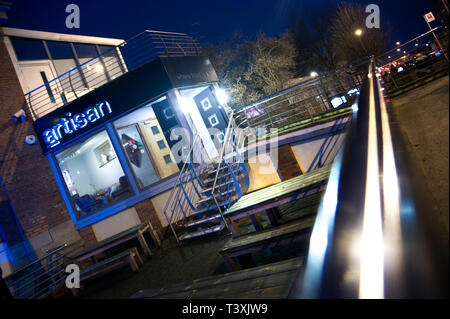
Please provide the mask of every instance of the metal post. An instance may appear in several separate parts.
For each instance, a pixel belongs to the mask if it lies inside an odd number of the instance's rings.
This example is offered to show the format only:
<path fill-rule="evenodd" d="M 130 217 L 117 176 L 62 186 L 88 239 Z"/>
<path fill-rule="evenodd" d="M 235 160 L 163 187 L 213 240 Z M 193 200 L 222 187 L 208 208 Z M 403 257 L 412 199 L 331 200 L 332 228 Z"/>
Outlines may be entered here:
<path fill-rule="evenodd" d="M 426 22 L 435 39 L 437 44 L 444 55 L 447 61 L 448 63 L 449 61 L 449 57 L 448 59 L 447 55 L 441 45 L 440 42 L 434 32 L 431 26 L 427 20 L 425 19 Z"/>

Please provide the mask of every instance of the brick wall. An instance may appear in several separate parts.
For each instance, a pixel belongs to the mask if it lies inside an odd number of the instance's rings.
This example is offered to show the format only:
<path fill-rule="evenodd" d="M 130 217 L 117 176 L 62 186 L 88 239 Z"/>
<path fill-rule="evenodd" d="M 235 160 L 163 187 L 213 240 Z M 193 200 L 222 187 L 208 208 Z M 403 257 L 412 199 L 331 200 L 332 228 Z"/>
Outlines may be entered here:
<path fill-rule="evenodd" d="M 70 219 L 68 212 L 58 188 L 46 156 L 43 155 L 39 145 L 28 145 L 23 141 L 27 135 L 35 135 L 30 116 L 22 123 L 16 123 L 10 116 L 22 108 L 26 111 L 24 96 L 13 66 L 8 54 L 4 43 L 0 39 L 0 174 L 3 179 L 17 217 L 26 237 L 30 238 Z"/>
<path fill-rule="evenodd" d="M 97 241 L 97 239 L 93 230 L 91 226 L 87 226 L 79 230 L 80 237 L 82 238 L 84 243 L 84 247 L 88 247 L 96 243 Z"/>
<path fill-rule="evenodd" d="M 302 172 L 295 156 L 290 145 L 286 144 L 278 148 L 278 167 L 279 171 L 283 178 L 284 181 L 297 176 L 302 175 Z"/>
<path fill-rule="evenodd" d="M 155 230 L 160 234 L 162 234 L 162 232 L 163 228 L 152 202 L 151 199 L 147 199 L 143 201 L 138 203 L 134 206 L 141 221 L 143 222 L 149 220 Z"/>

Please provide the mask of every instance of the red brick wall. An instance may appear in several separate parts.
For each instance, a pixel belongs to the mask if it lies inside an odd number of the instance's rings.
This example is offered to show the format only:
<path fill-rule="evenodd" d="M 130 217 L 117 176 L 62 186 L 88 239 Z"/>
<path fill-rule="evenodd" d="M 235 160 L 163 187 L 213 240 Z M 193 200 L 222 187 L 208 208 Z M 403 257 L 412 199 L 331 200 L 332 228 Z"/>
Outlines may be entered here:
<path fill-rule="evenodd" d="M 151 199 L 147 199 L 143 201 L 138 203 L 134 206 L 140 219 L 142 222 L 146 221 L 150 221 L 150 222 L 155 230 L 160 234 L 162 234 L 162 225 L 157 214 L 153 205 Z"/>
<path fill-rule="evenodd" d="M 25 144 L 24 140 L 27 135 L 35 135 L 30 116 L 22 123 L 16 123 L 10 116 L 22 108 L 26 111 L 24 96 L 13 66 L 2 40 L 0 38 L 0 173 L 3 179 L 14 210 L 25 235 L 29 238 L 70 219 L 68 212 L 58 188 L 47 158 L 43 155 L 38 143 L 32 146 Z"/>
<path fill-rule="evenodd" d="M 279 171 L 283 178 L 284 181 L 297 176 L 302 175 L 302 172 L 294 154 L 290 145 L 286 144 L 278 148 L 278 167 Z"/>
<path fill-rule="evenodd" d="M 88 247 L 96 243 L 97 241 L 97 239 L 93 230 L 91 226 L 87 226 L 79 230 L 80 237 L 82 238 L 84 243 L 84 247 Z"/>

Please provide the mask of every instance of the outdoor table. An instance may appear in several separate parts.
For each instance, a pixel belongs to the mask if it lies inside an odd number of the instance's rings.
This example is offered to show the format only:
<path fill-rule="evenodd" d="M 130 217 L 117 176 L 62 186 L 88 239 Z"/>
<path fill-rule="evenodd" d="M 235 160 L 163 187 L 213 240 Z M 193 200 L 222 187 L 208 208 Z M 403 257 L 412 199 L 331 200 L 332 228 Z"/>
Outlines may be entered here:
<path fill-rule="evenodd" d="M 143 250 L 146 255 L 151 256 L 151 252 L 149 247 L 143 235 L 147 230 L 155 242 L 156 245 L 160 246 L 160 241 L 157 235 L 149 222 L 145 222 L 138 225 L 134 226 L 115 235 L 98 242 L 95 244 L 86 248 L 75 256 L 73 257 L 78 263 L 90 257 L 95 264 L 96 262 L 94 256 L 114 247 L 120 244 L 131 240 L 137 238 Z"/>
<path fill-rule="evenodd" d="M 243 196 L 227 210 L 223 214 L 227 221 L 233 236 L 236 237 L 241 235 L 236 221 L 245 217 L 249 217 L 256 230 L 259 231 L 263 229 L 258 219 L 255 215 L 261 212 L 266 211 L 272 226 L 278 226 L 276 219 L 277 207 L 302 198 L 321 192 L 325 189 L 326 183 L 330 173 L 330 165 L 328 165 L 310 172 L 248 194 Z"/>

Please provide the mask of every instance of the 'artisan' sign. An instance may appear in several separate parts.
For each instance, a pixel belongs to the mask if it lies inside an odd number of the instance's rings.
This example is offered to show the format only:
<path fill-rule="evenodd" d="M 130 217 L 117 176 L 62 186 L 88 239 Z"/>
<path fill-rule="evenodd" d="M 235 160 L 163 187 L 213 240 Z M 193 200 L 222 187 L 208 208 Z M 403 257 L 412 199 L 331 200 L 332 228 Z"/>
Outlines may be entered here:
<path fill-rule="evenodd" d="M 73 117 L 71 112 L 65 114 L 67 118 L 61 117 L 59 123 L 55 125 L 51 128 L 45 130 L 42 134 L 45 142 L 50 149 L 60 144 L 63 134 L 70 135 L 76 131 L 84 128 L 90 124 L 95 122 L 106 115 L 112 113 L 111 107 L 108 101 L 103 100 L 95 105 L 86 109 L 83 113 L 78 113 L 73 115 Z"/>

